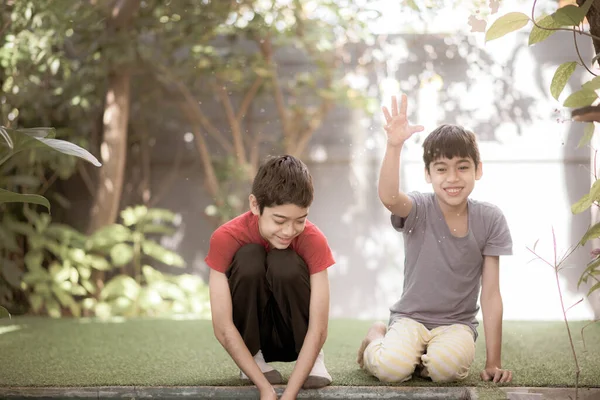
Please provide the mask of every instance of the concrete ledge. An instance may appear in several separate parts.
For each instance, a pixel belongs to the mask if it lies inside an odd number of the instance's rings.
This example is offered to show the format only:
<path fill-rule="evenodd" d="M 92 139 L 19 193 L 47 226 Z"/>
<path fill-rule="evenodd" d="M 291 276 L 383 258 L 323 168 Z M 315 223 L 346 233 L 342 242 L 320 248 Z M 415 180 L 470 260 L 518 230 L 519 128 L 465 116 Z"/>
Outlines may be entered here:
<path fill-rule="evenodd" d="M 234 387 L 83 387 L 79 388 L 69 387 L 42 387 L 0 388 L 0 398 L 15 399 L 55 399 L 59 398 L 82 399 L 104 399 L 127 398 L 131 399 L 144 398 L 177 399 L 185 398 L 238 399 L 259 399 L 258 392 L 255 387 L 248 386 Z M 329 399 L 333 400 L 376 399 L 436 400 L 476 400 L 477 396 L 474 388 L 454 387 L 389 387 L 373 386 L 363 387 L 341 386 L 335 386 L 314 390 L 302 390 L 298 395 L 297 399 Z M 283 391 L 284 387 L 277 387 L 276 391 L 280 396 Z"/>
<path fill-rule="evenodd" d="M 500 388 L 506 395 L 507 400 L 560 400 L 575 399 L 575 388 L 543 388 L 539 387 L 535 388 L 519 387 L 505 388 Z M 578 400 L 596 400 L 600 399 L 600 388 L 578 388 Z"/>

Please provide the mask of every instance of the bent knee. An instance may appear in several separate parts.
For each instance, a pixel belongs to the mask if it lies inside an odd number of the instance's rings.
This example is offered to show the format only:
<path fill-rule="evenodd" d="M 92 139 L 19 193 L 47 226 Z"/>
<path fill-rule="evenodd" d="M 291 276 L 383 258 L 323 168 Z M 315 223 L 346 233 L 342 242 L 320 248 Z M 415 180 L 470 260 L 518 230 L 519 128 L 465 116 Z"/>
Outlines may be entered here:
<path fill-rule="evenodd" d="M 463 380 L 467 378 L 472 360 L 470 361 L 467 356 L 457 359 L 447 360 L 449 358 L 434 354 L 432 355 L 423 355 L 423 363 L 426 372 L 425 376 L 430 378 L 434 382 L 454 382 Z"/>
<path fill-rule="evenodd" d="M 367 371 L 382 382 L 393 383 L 403 382 L 411 379 L 417 364 L 416 360 L 411 360 L 399 357 L 380 347 L 371 347 L 366 350 L 364 355 L 365 367 Z"/>

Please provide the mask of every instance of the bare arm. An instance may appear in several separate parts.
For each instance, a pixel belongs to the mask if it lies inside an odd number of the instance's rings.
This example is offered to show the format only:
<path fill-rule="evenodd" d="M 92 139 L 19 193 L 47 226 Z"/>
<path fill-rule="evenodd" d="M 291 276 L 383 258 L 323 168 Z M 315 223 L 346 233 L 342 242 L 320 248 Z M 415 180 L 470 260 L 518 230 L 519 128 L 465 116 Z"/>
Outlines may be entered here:
<path fill-rule="evenodd" d="M 499 256 L 485 256 L 482 275 L 482 289 L 480 299 L 483 317 L 485 338 L 486 342 L 486 361 L 485 368 L 481 375 L 482 379 L 497 382 L 509 382 L 512 378 L 512 372 L 507 370 L 502 370 L 501 358 L 503 305 L 499 285 Z"/>
<path fill-rule="evenodd" d="M 423 126 L 412 126 L 408 124 L 407 113 L 407 100 L 406 95 L 402 95 L 401 103 L 399 108 L 395 96 L 392 97 L 391 112 L 385 107 L 382 108 L 387 125 L 385 127 L 387 135 L 387 143 L 386 150 L 380 171 L 380 176 L 378 188 L 379 197 L 382 203 L 395 215 L 402 217 L 407 217 L 412 207 L 412 201 L 406 194 L 400 191 L 400 154 L 405 142 L 415 133 L 423 130 Z"/>
<path fill-rule="evenodd" d="M 324 270 L 310 276 L 311 293 L 310 297 L 309 322 L 308 330 L 305 338 L 295 366 L 290 377 L 282 399 L 295 399 L 300 389 L 307 378 L 314 364 L 318 354 L 327 339 L 330 299 L 330 293 L 328 275 L 328 271 Z"/>
<path fill-rule="evenodd" d="M 225 274 L 211 269 L 209 279 L 210 300 L 212 317 L 213 328 L 215 336 L 241 370 L 248 376 L 261 392 L 261 398 L 267 398 L 266 395 L 271 393 L 276 398 L 274 390 L 254 360 L 233 322 L 232 311 L 232 302 L 228 280 Z"/>

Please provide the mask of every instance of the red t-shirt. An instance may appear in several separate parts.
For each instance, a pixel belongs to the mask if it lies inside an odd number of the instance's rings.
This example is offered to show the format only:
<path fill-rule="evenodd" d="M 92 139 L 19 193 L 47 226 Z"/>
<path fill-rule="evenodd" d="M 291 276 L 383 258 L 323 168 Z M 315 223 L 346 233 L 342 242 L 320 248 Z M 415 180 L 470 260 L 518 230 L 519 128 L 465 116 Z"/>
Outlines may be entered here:
<path fill-rule="evenodd" d="M 233 259 L 234 254 L 243 246 L 247 244 L 262 244 L 268 252 L 269 244 L 260 234 L 258 224 L 258 217 L 249 211 L 220 226 L 211 236 L 208 254 L 205 261 L 210 268 L 223 273 L 227 271 Z M 311 275 L 324 270 L 335 263 L 332 253 L 325 236 L 314 224 L 307 220 L 304 231 L 291 242 L 290 248 L 296 252 L 306 263 Z"/>

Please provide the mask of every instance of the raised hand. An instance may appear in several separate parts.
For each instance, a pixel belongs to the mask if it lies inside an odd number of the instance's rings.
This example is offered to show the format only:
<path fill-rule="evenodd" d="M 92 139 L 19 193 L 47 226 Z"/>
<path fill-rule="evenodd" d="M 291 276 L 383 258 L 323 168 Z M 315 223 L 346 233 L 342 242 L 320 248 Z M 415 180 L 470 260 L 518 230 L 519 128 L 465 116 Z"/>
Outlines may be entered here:
<path fill-rule="evenodd" d="M 424 127 L 420 125 L 409 125 L 407 117 L 407 96 L 403 94 L 401 97 L 400 107 L 398 107 L 396 96 L 392 96 L 391 111 L 385 106 L 382 109 L 386 122 L 384 129 L 386 131 L 388 139 L 388 145 L 401 147 L 407 139 L 409 139 L 413 134 L 424 130 Z"/>

